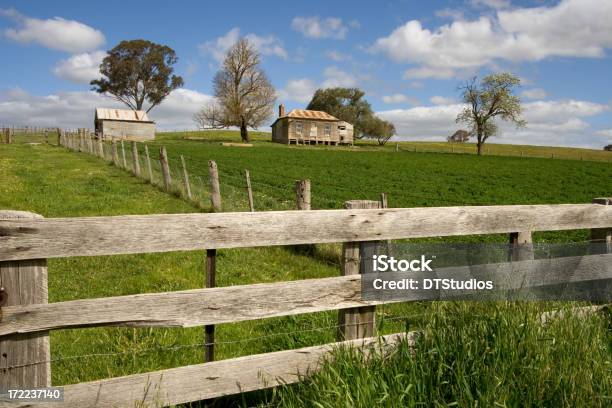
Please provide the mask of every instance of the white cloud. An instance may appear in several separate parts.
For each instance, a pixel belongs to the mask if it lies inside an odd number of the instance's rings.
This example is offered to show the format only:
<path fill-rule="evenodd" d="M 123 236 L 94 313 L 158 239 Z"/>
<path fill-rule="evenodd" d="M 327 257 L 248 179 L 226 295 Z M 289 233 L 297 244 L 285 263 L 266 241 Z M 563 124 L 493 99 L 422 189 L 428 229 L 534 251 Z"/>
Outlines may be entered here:
<path fill-rule="evenodd" d="M 396 94 L 382 96 L 383 103 L 390 104 L 407 103 L 414 104 L 418 103 L 417 99 L 400 93 L 394 93 Z"/>
<path fill-rule="evenodd" d="M 353 75 L 340 69 L 336 66 L 330 66 L 325 69 L 323 73 L 324 78 L 320 83 L 308 78 L 295 79 L 287 81 L 284 87 L 278 91 L 279 99 L 283 101 L 293 101 L 305 104 L 310 101 L 315 91 L 320 88 L 347 87 L 354 87 L 357 83 L 357 78 Z"/>
<path fill-rule="evenodd" d="M 357 82 L 356 78 L 351 74 L 346 72 L 335 66 L 330 66 L 325 69 L 323 74 L 326 79 L 321 84 L 323 88 L 344 87 L 352 87 L 356 86 Z"/>
<path fill-rule="evenodd" d="M 327 50 L 325 54 L 327 57 L 334 61 L 339 62 L 350 60 L 353 58 L 349 55 L 335 50 Z"/>
<path fill-rule="evenodd" d="M 313 16 L 309 17 L 296 17 L 292 19 L 291 26 L 292 29 L 299 32 L 307 38 L 320 39 L 326 38 L 339 39 L 344 39 L 348 31 L 348 27 L 343 22 L 341 18 L 332 17 L 324 18 L 317 16 Z M 355 28 L 355 22 L 351 22 L 350 24 Z"/>
<path fill-rule="evenodd" d="M 511 6 L 511 4 L 510 0 L 470 0 L 469 2 L 472 6 L 479 7 L 487 7 L 495 9 L 502 9 L 507 8 Z"/>
<path fill-rule="evenodd" d="M 217 38 L 213 40 L 207 41 L 199 45 L 198 47 L 201 53 L 212 56 L 216 61 L 222 61 L 225 57 L 226 52 L 237 42 L 240 37 L 240 29 L 237 27 L 233 28 L 224 35 Z"/>
<path fill-rule="evenodd" d="M 612 141 L 612 128 L 608 129 L 601 130 L 596 132 L 596 134 L 610 138 Z"/>
<path fill-rule="evenodd" d="M 103 51 L 96 51 L 89 53 L 83 53 L 74 55 L 57 63 L 53 70 L 54 74 L 59 77 L 66 80 L 77 83 L 88 84 L 92 80 L 100 77 L 99 67 L 103 59 L 107 54 Z"/>
<path fill-rule="evenodd" d="M 13 28 L 9 28 L 4 31 L 4 35 L 10 39 L 22 43 L 36 43 L 48 48 L 73 53 L 77 53 L 96 49 L 105 42 L 105 38 L 102 32 L 80 22 L 59 17 L 55 17 L 44 20 L 25 16 L 13 9 L 0 9 L 0 15 L 11 19 L 17 23 L 19 27 Z"/>
<path fill-rule="evenodd" d="M 609 22 L 612 17 L 612 2 L 608 0 L 562 0 L 557 5 L 528 8 L 518 8 L 496 11 L 493 16 L 486 16 L 470 21 L 459 19 L 431 30 L 422 26 L 420 21 L 412 20 L 397 28 L 387 37 L 379 38 L 369 50 L 384 54 L 394 61 L 418 65 L 405 73 L 407 77 L 424 78 L 428 77 L 441 78 L 449 77 L 457 70 L 475 70 L 486 65 L 494 65 L 496 60 L 505 60 L 514 62 L 537 61 L 551 57 L 603 57 L 606 49 L 612 47 L 612 26 Z"/>
<path fill-rule="evenodd" d="M 501 134 L 492 138 L 490 142 L 499 143 L 530 144 L 541 145 L 559 145 L 600 148 L 610 136 L 597 131 L 593 131 L 586 118 L 610 111 L 610 106 L 586 101 L 567 100 L 563 101 L 537 101 L 524 104 L 524 116 L 528 123 L 526 129 L 516 129 L 513 125 L 503 122 L 499 122 Z M 455 119 L 463 104 L 448 104 L 435 106 L 421 106 L 405 109 L 397 109 L 378 112 L 381 117 L 394 123 L 401 138 L 412 140 L 433 140 L 440 141 L 462 126 L 455 123 Z"/>
<path fill-rule="evenodd" d="M 41 96 L 32 95 L 20 89 L 14 89 L 0 95 L 0 123 L 9 123 L 17 125 L 45 126 L 71 128 L 86 127 L 93 128 L 94 108 L 99 107 L 109 107 L 126 108 L 123 105 L 109 98 L 93 92 L 59 92 L 51 95 Z M 149 115 L 157 124 L 158 129 L 194 129 L 193 115 L 201 106 L 212 99 L 212 97 L 189 89 L 178 89 L 171 93 L 162 104 L 153 109 Z"/>
<path fill-rule="evenodd" d="M 223 61 L 227 52 L 241 37 L 239 27 L 233 28 L 224 35 L 212 40 L 204 42 L 198 46 L 201 53 L 205 55 L 209 55 L 219 62 Z M 244 36 L 262 55 L 279 57 L 286 59 L 288 55 L 280 39 L 272 35 L 265 36 L 261 36 L 251 33 Z"/>
<path fill-rule="evenodd" d="M 447 79 L 451 78 L 455 76 L 455 72 L 453 69 L 436 67 L 422 67 L 418 68 L 412 68 L 405 71 L 403 75 L 403 79 L 423 79 L 428 78 L 443 79 Z"/>
<path fill-rule="evenodd" d="M 546 91 L 544 89 L 538 88 L 531 88 L 533 89 L 528 89 L 521 92 L 521 96 L 528 99 L 544 99 L 547 95 Z"/>
<path fill-rule="evenodd" d="M 198 64 L 192 61 L 188 61 L 185 69 L 185 73 L 188 77 L 192 76 L 196 73 L 199 68 Z"/>
<path fill-rule="evenodd" d="M 441 18 L 447 18 L 453 20 L 462 20 L 464 19 L 464 15 L 463 11 L 456 9 L 449 8 L 446 8 L 435 11 L 435 16 Z"/>
<path fill-rule="evenodd" d="M 254 34 L 248 34 L 244 37 L 263 55 L 272 56 L 276 56 L 285 59 L 289 56 L 286 51 L 283 47 L 282 42 L 276 37 L 272 35 L 264 36 L 258 36 Z"/>
<path fill-rule="evenodd" d="M 296 101 L 305 104 L 309 102 L 317 88 L 316 84 L 313 80 L 306 78 L 289 80 L 283 88 L 279 90 L 279 100 L 284 101 Z"/>
<path fill-rule="evenodd" d="M 597 131 L 595 132 L 597 136 L 601 137 L 601 141 L 602 141 L 601 145 L 604 146 L 611 144 L 612 144 L 612 128 L 608 129 L 606 129 Z"/>
<path fill-rule="evenodd" d="M 433 96 L 430 98 L 430 102 L 435 105 L 449 105 L 457 103 L 456 99 L 453 97 Z"/>
<path fill-rule="evenodd" d="M 193 120 L 193 115 L 207 103 L 215 99 L 213 96 L 201 93 L 197 91 L 183 88 L 174 91 L 158 106 L 153 109 L 148 115 L 155 120 L 159 129 L 167 130 L 184 129 L 193 129 L 195 126 Z"/>

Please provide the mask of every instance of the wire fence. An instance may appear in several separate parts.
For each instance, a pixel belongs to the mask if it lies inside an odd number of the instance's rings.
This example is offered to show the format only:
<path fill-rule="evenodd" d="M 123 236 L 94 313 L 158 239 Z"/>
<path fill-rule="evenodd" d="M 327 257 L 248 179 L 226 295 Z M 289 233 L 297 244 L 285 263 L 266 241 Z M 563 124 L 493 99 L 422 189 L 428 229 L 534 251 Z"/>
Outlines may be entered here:
<path fill-rule="evenodd" d="M 4 369 L 14 369 L 50 363 L 54 363 L 91 358 L 126 356 L 131 356 L 156 352 L 185 350 L 186 349 L 201 348 L 212 345 L 223 345 L 261 342 L 262 340 L 286 336 L 298 335 L 310 332 L 319 332 L 339 329 L 345 327 L 380 323 L 381 320 L 371 320 L 357 323 L 347 323 L 341 326 L 339 324 L 320 327 L 315 327 L 299 328 L 295 330 L 282 332 L 278 332 L 257 336 L 238 339 L 209 342 L 199 342 L 184 344 L 180 344 L 169 346 L 158 346 L 135 350 L 134 349 L 120 352 L 109 352 L 91 353 L 65 356 L 61 355 L 57 357 L 46 360 L 42 360 L 15 365 L 3 366 Z M 400 322 L 428 315 L 426 313 L 419 313 L 419 314 L 385 317 L 382 319 L 383 324 L 386 322 Z M 384 303 L 378 306 L 384 306 Z"/>
<path fill-rule="evenodd" d="M 200 170 L 208 168 L 208 163 L 189 157 L 185 158 L 185 169 L 179 155 L 171 155 L 168 159 L 170 181 L 168 190 L 165 185 L 162 164 L 159 158 L 159 150 L 146 143 L 135 143 L 125 140 L 98 140 L 87 130 L 63 130 L 38 128 L 36 131 L 32 130 L 14 133 L 18 143 L 44 143 L 57 144 L 52 141 L 57 140 L 61 146 L 78 153 L 88 154 L 135 175 L 162 190 L 182 198 L 201 210 L 211 211 L 211 174 Z M 48 360 L 7 367 L 9 369 L 47 363 L 58 364 L 100 358 L 99 359 L 195 349 L 213 345 L 220 346 L 242 345 L 248 343 L 260 343 L 265 340 L 314 333 L 328 332 L 343 327 L 336 324 L 316 327 L 297 327 L 293 330 L 272 332 L 267 334 L 209 342 L 203 341 L 125 350 L 71 355 L 59 355 Z M 260 169 L 249 169 L 251 173 L 251 184 L 256 210 L 290 210 L 296 207 L 294 184 L 296 180 L 283 174 L 273 174 Z M 250 211 L 245 175 L 235 168 L 225 168 L 222 164 L 219 168 L 219 178 L 224 211 Z M 442 197 L 436 192 L 426 192 L 418 193 L 395 189 L 385 189 L 384 193 L 401 197 L 409 197 L 431 203 L 442 203 L 450 205 L 483 205 L 492 204 L 478 200 L 453 200 Z M 385 323 L 399 323 L 427 315 L 425 313 L 386 317 L 384 303 L 377 311 L 382 330 Z M 314 187 L 327 191 L 333 191 L 348 197 L 355 194 L 354 188 L 332 182 L 318 180 Z M 319 256 L 316 261 L 339 269 L 341 264 L 339 256 L 336 260 Z M 326 197 L 327 201 L 333 201 L 335 197 Z M 148 150 L 148 160 L 146 155 L 145 145 Z M 135 146 L 137 150 L 137 154 L 132 150 Z M 188 176 L 188 181 L 184 178 L 186 172 Z"/>

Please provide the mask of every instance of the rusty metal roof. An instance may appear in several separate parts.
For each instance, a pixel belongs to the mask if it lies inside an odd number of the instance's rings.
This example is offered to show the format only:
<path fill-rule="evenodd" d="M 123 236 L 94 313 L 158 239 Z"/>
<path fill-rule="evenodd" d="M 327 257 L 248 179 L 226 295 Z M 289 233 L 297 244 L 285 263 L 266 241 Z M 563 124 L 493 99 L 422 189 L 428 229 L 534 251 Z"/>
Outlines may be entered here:
<path fill-rule="evenodd" d="M 338 121 L 337 118 L 323 111 L 307 110 L 298 109 L 294 109 L 285 116 L 290 118 L 311 119 L 327 120 L 334 121 Z"/>
<path fill-rule="evenodd" d="M 96 108 L 96 118 L 102 120 L 110 120 L 129 121 L 148 122 L 152 122 L 148 117 L 146 112 L 142 111 L 137 111 L 122 109 Z"/>

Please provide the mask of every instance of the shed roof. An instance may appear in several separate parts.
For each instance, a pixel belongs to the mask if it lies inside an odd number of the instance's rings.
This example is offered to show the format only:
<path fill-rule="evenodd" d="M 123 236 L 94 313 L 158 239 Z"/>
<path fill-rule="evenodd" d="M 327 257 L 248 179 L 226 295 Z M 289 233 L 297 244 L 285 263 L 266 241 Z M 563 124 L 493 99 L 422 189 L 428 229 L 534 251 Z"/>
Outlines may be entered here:
<path fill-rule="evenodd" d="M 324 111 L 308 110 L 297 109 L 293 109 L 285 116 L 291 118 L 314 119 L 336 121 L 338 121 L 338 119 Z"/>
<path fill-rule="evenodd" d="M 146 111 L 138 111 L 123 109 L 96 108 L 96 118 L 100 120 L 112 120 L 127 121 L 148 122 L 152 122 L 148 117 Z"/>

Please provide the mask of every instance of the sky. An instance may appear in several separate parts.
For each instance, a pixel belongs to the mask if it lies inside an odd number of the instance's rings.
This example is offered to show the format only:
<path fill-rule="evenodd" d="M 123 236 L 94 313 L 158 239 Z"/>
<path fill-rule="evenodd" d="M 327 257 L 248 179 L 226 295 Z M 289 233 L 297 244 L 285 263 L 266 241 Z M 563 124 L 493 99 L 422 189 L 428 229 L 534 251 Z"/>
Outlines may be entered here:
<path fill-rule="evenodd" d="M 361 88 L 377 115 L 395 124 L 398 140 L 443 140 L 459 128 L 454 119 L 462 107 L 459 87 L 471 78 L 498 72 L 512 72 L 520 77 L 523 85 L 516 91 L 523 103 L 527 127 L 521 130 L 502 123 L 494 142 L 601 148 L 612 140 L 612 0 L 445 0 L 357 1 L 259 2 L 247 1 L 219 2 L 185 1 L 177 2 L 108 0 L 104 2 L 0 0 L 0 124 L 39 126 L 92 127 L 94 107 L 121 107 L 116 101 L 91 91 L 89 82 L 99 76 L 98 67 L 106 52 L 122 40 L 142 38 L 172 47 L 180 58 L 174 69 L 185 81 L 184 87 L 175 91 L 149 114 L 161 129 L 195 129 L 193 114 L 212 98 L 212 80 L 228 48 L 238 39 L 245 36 L 261 53 L 261 64 L 278 93 L 277 103 L 284 103 L 288 109 L 305 107 L 316 89 L 336 86 Z"/>

